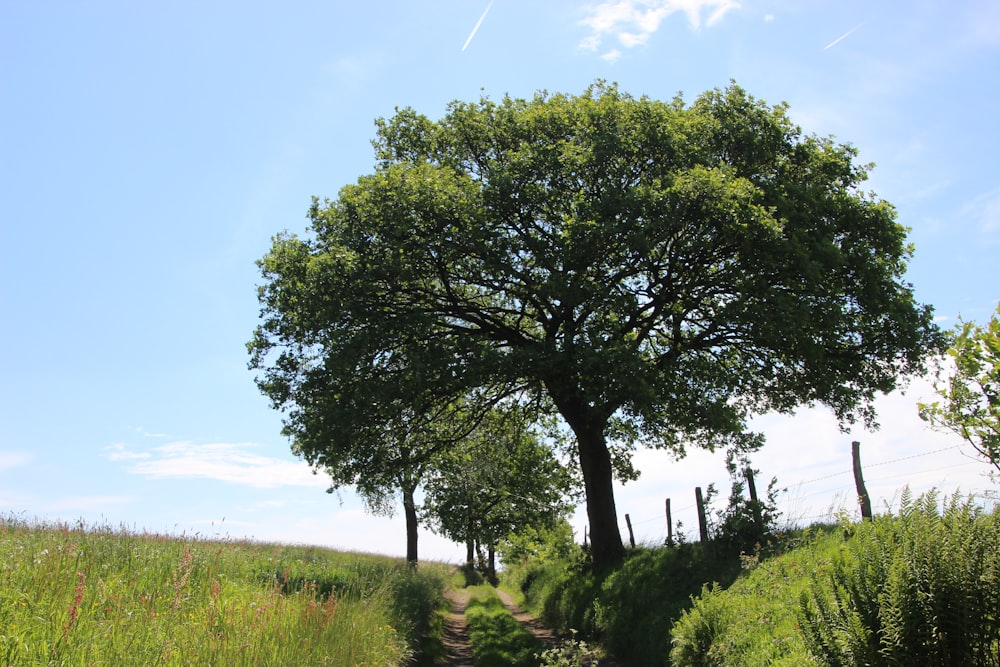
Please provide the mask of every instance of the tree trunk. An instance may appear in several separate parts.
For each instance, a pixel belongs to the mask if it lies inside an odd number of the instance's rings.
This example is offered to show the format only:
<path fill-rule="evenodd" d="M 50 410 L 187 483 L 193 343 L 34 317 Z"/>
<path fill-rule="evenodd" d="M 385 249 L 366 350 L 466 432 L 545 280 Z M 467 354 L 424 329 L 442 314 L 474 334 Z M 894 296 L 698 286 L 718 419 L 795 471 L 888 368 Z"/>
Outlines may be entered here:
<path fill-rule="evenodd" d="M 587 511 L 590 529 L 591 552 L 595 571 L 601 571 L 619 562 L 625 553 L 618 524 L 612 483 L 613 475 L 610 453 L 607 447 L 603 429 L 593 429 L 581 431 L 574 429 L 577 437 L 580 463 L 585 485 Z"/>
<path fill-rule="evenodd" d="M 473 565 L 475 561 L 475 548 L 473 539 L 471 537 L 466 540 L 466 561 L 467 565 Z"/>
<path fill-rule="evenodd" d="M 414 498 L 415 488 L 405 487 L 402 490 L 404 512 L 406 528 L 406 541 L 407 545 L 406 558 L 408 564 L 412 566 L 416 566 L 418 559 L 418 553 L 417 549 L 418 539 L 418 520 Z"/>
<path fill-rule="evenodd" d="M 621 561 L 625 552 L 618 524 L 613 489 L 613 469 L 604 431 L 612 411 L 599 411 L 591 406 L 577 386 L 565 378 L 551 377 L 546 379 L 546 387 L 558 410 L 576 436 L 580 463 L 584 483 L 594 571 L 600 572 Z"/>
<path fill-rule="evenodd" d="M 493 538 L 490 538 L 490 542 L 488 546 L 488 581 L 495 586 L 498 582 L 496 573 L 495 554 L 496 556 L 495 546 Z"/>

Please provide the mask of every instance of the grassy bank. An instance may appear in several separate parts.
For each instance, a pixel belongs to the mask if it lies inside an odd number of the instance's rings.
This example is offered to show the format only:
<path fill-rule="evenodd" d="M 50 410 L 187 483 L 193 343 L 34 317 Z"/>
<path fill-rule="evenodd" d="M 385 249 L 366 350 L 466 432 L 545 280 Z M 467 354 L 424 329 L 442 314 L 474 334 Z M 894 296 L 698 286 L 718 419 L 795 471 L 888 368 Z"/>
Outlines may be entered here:
<path fill-rule="evenodd" d="M 586 640 L 599 640 L 612 655 L 643 665 L 665 665 L 670 651 L 670 628 L 701 590 L 705 582 L 720 582 L 724 587 L 735 581 L 742 568 L 738 555 L 722 552 L 703 544 L 685 544 L 671 549 L 643 548 L 632 550 L 624 564 L 603 576 L 595 576 L 584 556 L 567 560 L 550 560 L 509 567 L 505 571 L 504 586 L 521 592 L 525 606 L 538 615 L 551 627 L 564 636 L 575 630 Z"/>
<path fill-rule="evenodd" d="M 584 638 L 600 640 L 617 658 L 636 665 L 872 665 L 911 664 L 1000 666 L 1000 509 L 986 510 L 972 499 L 940 499 L 933 493 L 914 500 L 904 491 L 900 512 L 861 523 L 819 527 L 784 535 L 766 549 L 750 556 L 736 554 L 712 543 L 666 548 L 632 550 L 623 565 L 600 577 L 593 575 L 582 553 L 575 558 L 532 562 L 507 569 L 505 584 L 521 591 L 527 604 L 558 630 L 579 629 Z"/>
<path fill-rule="evenodd" d="M 222 665 L 227 664 L 294 665 L 401 665 L 417 655 L 434 622 L 446 576 L 445 569 L 423 564 L 415 573 L 395 559 L 312 548 L 229 541 L 219 542 L 141 534 L 123 530 L 40 525 L 0 518 L 0 663 L 23 665 Z"/>

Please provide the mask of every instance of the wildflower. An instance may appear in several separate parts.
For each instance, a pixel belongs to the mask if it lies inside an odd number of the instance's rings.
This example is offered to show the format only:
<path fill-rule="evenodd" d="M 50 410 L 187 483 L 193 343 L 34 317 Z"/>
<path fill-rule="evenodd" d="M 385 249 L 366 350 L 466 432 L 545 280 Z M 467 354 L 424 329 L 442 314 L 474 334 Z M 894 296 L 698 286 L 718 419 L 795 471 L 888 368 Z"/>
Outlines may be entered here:
<path fill-rule="evenodd" d="M 77 572 L 78 581 L 76 585 L 74 598 L 69 608 L 69 617 L 66 623 L 61 630 L 64 637 L 76 620 L 82 602 L 86 581 L 86 574 Z"/>

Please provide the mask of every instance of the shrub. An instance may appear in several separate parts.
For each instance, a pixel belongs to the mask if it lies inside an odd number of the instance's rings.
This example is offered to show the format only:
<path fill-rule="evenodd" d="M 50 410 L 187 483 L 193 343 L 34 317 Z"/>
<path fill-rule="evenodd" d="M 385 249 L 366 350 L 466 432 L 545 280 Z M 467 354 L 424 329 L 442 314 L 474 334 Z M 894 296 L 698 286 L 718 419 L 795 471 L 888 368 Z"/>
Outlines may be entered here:
<path fill-rule="evenodd" d="M 598 664 L 598 652 L 581 640 L 576 639 L 576 631 L 572 630 L 570 639 L 563 641 L 560 645 L 547 649 L 537 656 L 540 661 L 541 667 L 587 667 Z"/>
<path fill-rule="evenodd" d="M 599 640 L 618 658 L 644 665 L 666 665 L 670 646 L 670 627 L 707 581 L 732 582 L 740 571 L 739 557 L 726 554 L 719 556 L 711 546 L 698 543 L 672 548 L 634 549 L 625 562 L 602 577 L 596 577 L 582 560 L 524 567 L 511 574 L 507 585 L 519 582 L 528 607 L 540 611 L 544 621 L 557 632 L 566 633 L 578 630 L 583 640 Z"/>

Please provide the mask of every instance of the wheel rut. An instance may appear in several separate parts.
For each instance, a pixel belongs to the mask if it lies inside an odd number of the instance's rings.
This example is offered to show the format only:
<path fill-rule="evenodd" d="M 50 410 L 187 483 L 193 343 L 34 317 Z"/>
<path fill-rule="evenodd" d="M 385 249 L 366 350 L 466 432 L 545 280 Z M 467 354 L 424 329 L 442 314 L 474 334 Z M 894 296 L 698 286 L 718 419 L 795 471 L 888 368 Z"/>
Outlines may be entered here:
<path fill-rule="evenodd" d="M 471 595 L 466 590 L 450 590 L 445 593 L 445 597 L 451 607 L 445 616 L 442 643 L 446 652 L 441 660 L 436 663 L 442 667 L 474 667 L 471 646 L 468 629 L 464 614 Z"/>

